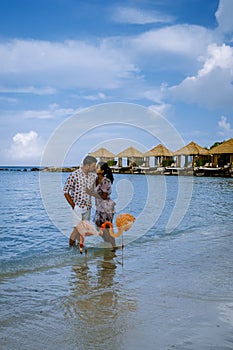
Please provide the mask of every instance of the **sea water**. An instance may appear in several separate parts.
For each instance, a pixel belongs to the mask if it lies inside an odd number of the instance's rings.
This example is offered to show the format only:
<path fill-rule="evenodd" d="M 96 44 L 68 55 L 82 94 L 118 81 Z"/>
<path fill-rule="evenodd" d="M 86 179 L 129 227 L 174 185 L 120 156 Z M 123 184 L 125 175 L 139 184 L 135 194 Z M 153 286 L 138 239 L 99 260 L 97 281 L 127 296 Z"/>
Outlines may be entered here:
<path fill-rule="evenodd" d="M 233 178 L 157 176 L 151 175 L 149 179 L 143 175 L 115 175 L 112 195 L 118 203 L 118 209 L 133 213 L 139 222 L 143 222 L 151 227 L 145 232 L 137 232 L 132 229 L 128 234 L 137 236 L 115 254 L 110 250 L 88 247 L 87 254 L 80 255 L 77 248 L 68 248 L 68 234 L 60 231 L 61 221 L 68 232 L 72 226 L 59 207 L 69 210 L 67 202 L 57 203 L 54 195 L 54 209 L 59 208 L 59 221 L 57 226 L 46 207 L 42 197 L 39 179 L 39 172 L 21 171 L 0 171 L 1 198 L 0 203 L 1 271 L 0 278 L 1 332 L 0 349 L 16 349 L 72 349 L 163 350 L 167 349 L 190 350 L 218 350 L 233 349 L 233 218 L 232 214 L 233 194 Z M 167 224 L 179 197 L 179 189 L 182 185 L 188 191 L 181 192 L 184 204 L 182 218 L 173 230 L 167 230 Z M 52 183 L 56 182 L 54 173 L 47 173 L 48 191 L 52 191 Z M 147 200 L 155 206 L 155 222 L 148 224 L 151 219 L 150 207 Z M 148 195 L 148 180 L 153 195 Z M 142 210 L 146 205 L 148 214 Z M 63 183 L 67 174 L 62 174 Z M 181 214 L 178 210 L 176 218 Z"/>

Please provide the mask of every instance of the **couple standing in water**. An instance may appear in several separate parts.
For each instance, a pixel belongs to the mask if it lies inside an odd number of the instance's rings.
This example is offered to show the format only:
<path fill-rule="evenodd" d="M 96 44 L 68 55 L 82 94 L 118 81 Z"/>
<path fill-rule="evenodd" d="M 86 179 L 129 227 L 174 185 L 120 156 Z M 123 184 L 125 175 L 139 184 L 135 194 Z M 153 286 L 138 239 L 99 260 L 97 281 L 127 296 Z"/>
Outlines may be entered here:
<path fill-rule="evenodd" d="M 100 229 L 101 225 L 107 221 L 112 223 L 115 211 L 115 203 L 111 198 L 111 189 L 114 179 L 112 172 L 107 163 L 101 162 L 96 165 L 97 161 L 95 157 L 90 156 L 86 156 L 83 161 L 83 165 L 77 170 L 71 173 L 66 180 L 64 187 L 64 194 L 67 201 L 71 206 L 73 210 L 73 220 L 74 228 L 70 236 L 69 244 L 71 246 L 75 245 L 75 241 L 80 239 L 80 235 L 77 229 L 78 223 L 82 220 L 90 220 L 91 209 L 92 205 L 91 200 L 91 196 L 95 196 L 96 213 L 95 211 L 94 221 L 98 230 Z M 115 237 L 110 236 L 108 229 L 104 229 L 102 237 L 105 242 L 109 242 L 114 247 L 116 247 Z M 96 171 L 97 176 L 93 173 Z"/>

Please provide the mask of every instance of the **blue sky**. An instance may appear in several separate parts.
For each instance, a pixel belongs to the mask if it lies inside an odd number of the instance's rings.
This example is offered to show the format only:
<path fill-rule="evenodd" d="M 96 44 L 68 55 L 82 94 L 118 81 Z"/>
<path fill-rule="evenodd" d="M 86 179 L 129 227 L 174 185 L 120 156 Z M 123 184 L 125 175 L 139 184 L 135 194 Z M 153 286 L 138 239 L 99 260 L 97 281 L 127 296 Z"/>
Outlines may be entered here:
<path fill-rule="evenodd" d="M 204 147 L 209 147 L 216 141 L 223 141 L 233 136 L 233 50 L 232 46 L 233 34 L 233 0 L 148 0 L 132 1 L 26 0 L 1 0 L 0 5 L 0 122 L 1 127 L 0 150 L 0 165 L 39 165 L 45 146 L 60 125 L 80 111 L 91 106 L 119 102 L 139 105 L 160 113 L 177 131 L 186 143 L 193 140 Z M 67 156 L 67 163 L 78 164 L 85 153 L 104 145 L 105 140 L 103 136 L 107 134 L 108 148 L 114 152 L 120 152 L 134 140 L 139 141 L 138 148 L 145 150 L 156 146 L 156 141 L 146 135 L 142 141 L 137 128 L 127 129 L 109 126 L 107 131 L 100 128 L 79 142 L 78 148 Z M 113 140 L 121 139 L 125 141 L 109 143 L 111 136 Z M 106 123 L 111 122 L 111 114 L 106 119 Z"/>

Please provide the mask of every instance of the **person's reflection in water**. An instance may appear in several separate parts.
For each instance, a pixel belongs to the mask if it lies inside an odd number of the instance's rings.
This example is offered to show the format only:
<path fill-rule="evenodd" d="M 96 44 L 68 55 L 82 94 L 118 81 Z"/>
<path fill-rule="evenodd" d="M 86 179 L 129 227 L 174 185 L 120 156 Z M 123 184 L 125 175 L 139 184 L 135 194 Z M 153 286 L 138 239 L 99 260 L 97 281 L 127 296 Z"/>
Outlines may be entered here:
<path fill-rule="evenodd" d="M 116 270 L 119 266 L 118 272 L 123 269 L 115 260 L 115 253 L 104 249 L 101 252 L 103 259 L 98 262 L 97 258 L 88 260 L 88 257 L 84 265 L 73 267 L 73 273 L 70 281 L 71 289 L 71 295 L 65 300 L 66 316 L 73 319 L 70 326 L 70 336 L 74 337 L 74 341 L 80 349 L 103 349 L 105 348 L 118 349 L 123 340 L 123 336 L 128 324 L 132 324 L 129 320 L 130 316 L 130 311 L 135 311 L 135 301 L 131 299 L 122 290 L 121 282 L 116 274 Z"/>

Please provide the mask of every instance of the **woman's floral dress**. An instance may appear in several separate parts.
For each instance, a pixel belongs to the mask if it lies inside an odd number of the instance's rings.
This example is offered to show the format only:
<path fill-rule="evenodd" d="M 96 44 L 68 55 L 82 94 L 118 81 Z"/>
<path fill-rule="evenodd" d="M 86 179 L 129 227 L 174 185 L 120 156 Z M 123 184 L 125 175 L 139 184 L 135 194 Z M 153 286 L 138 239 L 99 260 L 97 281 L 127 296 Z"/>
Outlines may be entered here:
<path fill-rule="evenodd" d="M 96 206 L 96 211 L 95 215 L 94 220 L 98 228 L 99 227 L 106 221 L 108 221 L 112 222 L 115 211 L 115 205 L 116 203 L 110 198 L 111 192 L 111 182 L 108 178 L 103 178 L 100 183 L 99 183 L 95 189 L 96 193 L 98 193 L 102 198 L 103 193 L 107 194 L 107 198 L 106 199 L 102 199 L 96 198 L 95 204 Z"/>
<path fill-rule="evenodd" d="M 107 221 L 108 221 L 112 222 L 114 216 L 116 203 L 110 198 L 111 192 L 111 181 L 107 178 L 103 178 L 100 183 L 96 186 L 95 191 L 100 195 L 101 199 L 97 198 L 95 199 L 96 210 L 94 218 L 94 221 L 98 229 L 99 228 L 100 228 L 103 223 Z M 102 237 L 103 237 L 104 241 L 109 242 L 114 246 L 116 245 L 114 237 L 111 237 L 108 231 L 108 229 L 105 229 Z M 104 194 L 105 192 L 106 199 L 102 199 L 103 192 Z"/>

